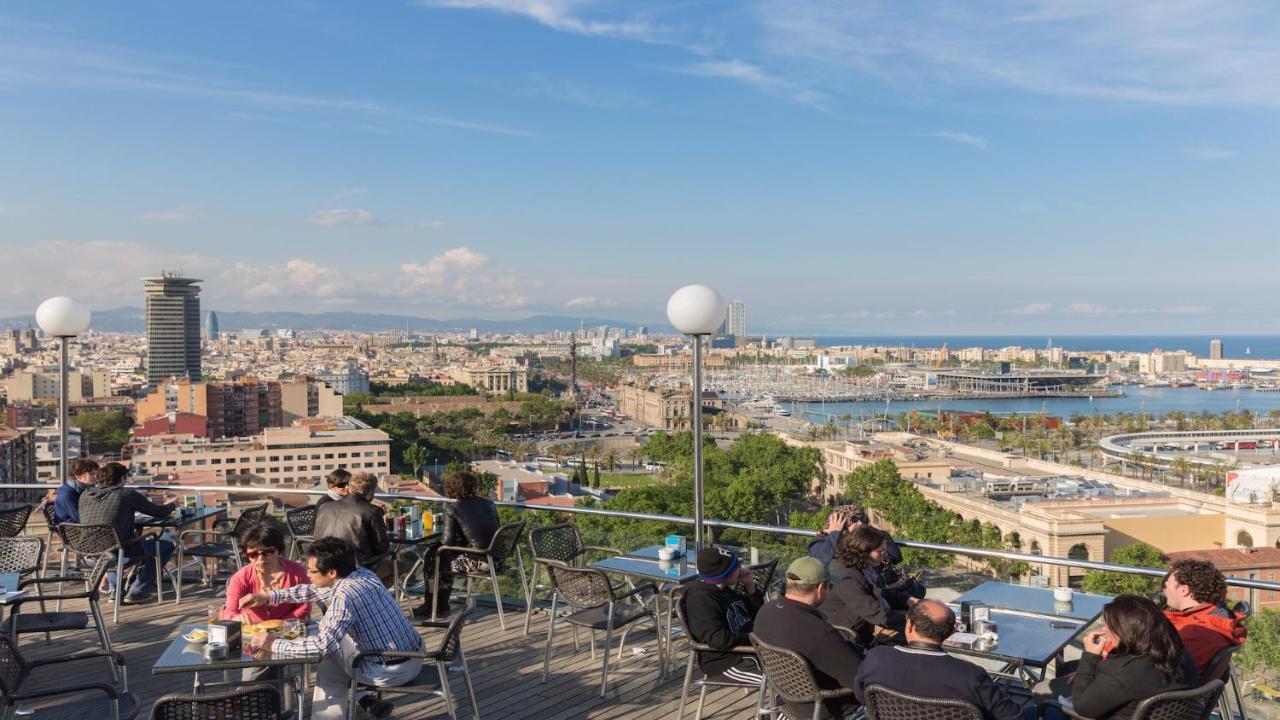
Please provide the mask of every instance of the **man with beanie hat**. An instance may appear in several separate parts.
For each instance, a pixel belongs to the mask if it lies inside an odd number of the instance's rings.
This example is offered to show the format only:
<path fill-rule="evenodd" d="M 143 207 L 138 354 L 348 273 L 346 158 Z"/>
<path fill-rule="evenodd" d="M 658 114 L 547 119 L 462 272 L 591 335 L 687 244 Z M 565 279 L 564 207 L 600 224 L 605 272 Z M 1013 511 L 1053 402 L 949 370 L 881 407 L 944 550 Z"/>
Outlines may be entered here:
<path fill-rule="evenodd" d="M 763 603 L 763 589 L 757 588 L 752 573 L 743 566 L 737 556 L 729 550 L 714 547 L 700 550 L 697 555 L 698 581 L 688 585 L 681 600 L 688 625 L 686 630 L 696 641 L 720 650 L 748 644 L 756 613 Z M 704 652 L 698 653 L 698 664 L 706 676 L 726 679 L 747 684 L 759 684 L 762 680 L 762 674 L 754 657 L 726 652 Z M 734 589 L 740 583 L 745 593 Z"/>

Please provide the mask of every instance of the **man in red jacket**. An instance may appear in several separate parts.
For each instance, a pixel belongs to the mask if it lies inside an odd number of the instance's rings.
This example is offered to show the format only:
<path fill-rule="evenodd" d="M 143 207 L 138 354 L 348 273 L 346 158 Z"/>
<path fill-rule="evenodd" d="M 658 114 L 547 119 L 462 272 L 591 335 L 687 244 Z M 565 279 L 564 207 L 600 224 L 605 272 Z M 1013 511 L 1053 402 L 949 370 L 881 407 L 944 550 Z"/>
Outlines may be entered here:
<path fill-rule="evenodd" d="M 1215 655 L 1229 645 L 1240 645 L 1246 640 L 1246 629 L 1242 623 L 1243 617 L 1225 607 L 1227 587 L 1223 574 L 1210 562 L 1191 559 L 1181 559 L 1173 562 L 1163 584 L 1163 592 L 1167 602 L 1166 616 L 1178 631 L 1185 647 L 1195 661 L 1199 673 L 1203 677 Z"/>

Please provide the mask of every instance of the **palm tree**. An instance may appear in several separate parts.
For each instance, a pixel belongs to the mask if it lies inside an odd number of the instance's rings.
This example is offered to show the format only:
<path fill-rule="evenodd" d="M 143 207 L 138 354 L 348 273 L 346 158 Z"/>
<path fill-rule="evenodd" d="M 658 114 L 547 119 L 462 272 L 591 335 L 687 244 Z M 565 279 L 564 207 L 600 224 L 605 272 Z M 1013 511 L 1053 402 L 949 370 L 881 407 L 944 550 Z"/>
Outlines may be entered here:
<path fill-rule="evenodd" d="M 1192 463 L 1184 456 L 1179 456 L 1170 463 L 1170 470 L 1175 474 L 1181 476 L 1183 488 L 1190 482 L 1192 472 L 1194 468 Z"/>

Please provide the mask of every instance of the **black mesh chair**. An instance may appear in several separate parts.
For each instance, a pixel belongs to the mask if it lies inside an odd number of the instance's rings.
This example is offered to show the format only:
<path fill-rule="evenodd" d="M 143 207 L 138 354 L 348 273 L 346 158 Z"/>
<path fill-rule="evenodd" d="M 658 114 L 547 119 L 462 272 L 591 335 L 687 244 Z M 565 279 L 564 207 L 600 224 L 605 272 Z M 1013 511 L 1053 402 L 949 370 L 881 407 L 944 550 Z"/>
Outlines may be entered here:
<path fill-rule="evenodd" d="M 526 610 L 524 633 L 528 634 L 541 567 L 537 560 L 552 560 L 575 566 L 580 565 L 582 559 L 591 551 L 609 555 L 621 555 L 623 551 L 615 548 L 585 544 L 577 526 L 572 523 L 560 523 L 552 525 L 537 527 L 530 530 L 529 541 L 531 555 L 535 562 L 531 574 L 527 596 L 529 600 Z"/>
<path fill-rule="evenodd" d="M 70 537 L 78 549 L 95 551 L 82 556 L 94 558 L 94 562 L 87 573 L 69 573 L 23 580 L 18 584 L 21 589 L 35 588 L 40 591 L 9 603 L 10 615 L 0 627 L 4 634 L 16 642 L 20 634 L 45 633 L 47 638 L 54 631 L 94 630 L 103 651 L 112 651 L 111 643 L 99 605 L 101 596 L 99 588 L 106 573 L 116 565 L 118 543 L 114 530 L 109 526 L 88 526 L 65 524 L 64 537 Z M 85 599 L 89 610 L 61 611 L 62 600 Z M 43 592 L 42 587 L 57 582 L 57 590 L 51 594 Z M 39 603 L 39 612 L 23 612 L 31 603 Z M 55 611 L 50 612 L 44 610 L 47 601 L 56 601 Z M 64 593 L 66 582 L 82 589 Z"/>
<path fill-rule="evenodd" d="M 470 557 L 482 562 L 485 568 L 479 572 L 465 572 L 467 605 L 473 607 L 472 583 L 476 580 L 492 582 L 501 629 L 506 630 L 502 595 L 498 580 L 498 573 L 512 554 L 516 557 L 521 589 L 525 596 L 526 607 L 529 602 L 528 591 L 522 558 L 518 546 L 525 524 L 524 520 L 503 525 L 495 532 L 487 548 L 476 548 L 456 546 L 441 546 L 436 550 L 434 573 L 432 578 L 431 597 L 435 599 L 440 591 L 439 584 L 441 565 L 446 554 L 452 557 Z M 432 621 L 438 620 L 433 602 Z M 451 588 L 444 588 L 445 593 L 451 592 Z"/>
<path fill-rule="evenodd" d="M 920 697 L 896 691 L 880 685 L 872 685 L 867 688 L 865 694 L 866 720 L 983 720 L 984 714 L 977 706 L 961 700 Z"/>
<path fill-rule="evenodd" d="M 116 581 L 112 599 L 114 603 L 113 623 L 119 622 L 119 616 L 126 585 L 125 573 L 127 569 L 137 570 L 142 563 L 151 562 L 155 563 L 155 574 L 157 590 L 157 604 L 163 603 L 163 582 L 166 575 L 163 569 L 162 555 L 157 547 L 155 554 L 130 557 L 121 549 L 123 544 L 113 525 L 103 524 L 84 524 L 64 523 L 58 526 L 64 542 L 64 547 L 59 575 L 59 593 L 62 587 L 61 581 L 84 579 L 84 574 L 66 570 L 68 550 L 75 552 L 79 558 L 95 561 L 102 555 L 109 555 L 115 562 Z M 170 577 L 176 593 L 180 586 L 175 578 Z M 143 535 L 136 539 L 141 540 L 151 537 L 159 538 L 153 535 Z M 61 600 L 56 607 L 61 611 Z"/>
<path fill-rule="evenodd" d="M 1204 674 L 1199 680 L 1203 684 L 1216 680 L 1221 680 L 1225 686 L 1230 686 L 1237 706 L 1243 715 L 1243 700 L 1239 683 L 1235 677 L 1232 664 L 1233 656 L 1242 646 L 1231 644 L 1225 647 L 1214 656 Z M 1219 695 L 1219 709 L 1221 718 L 1227 719 L 1232 717 L 1225 690 Z"/>
<path fill-rule="evenodd" d="M 158 699 L 153 706 L 151 720 L 206 720 L 212 718 L 234 718 L 238 720 L 278 720 L 283 716 L 281 692 L 275 685 L 255 684 L 217 692 L 203 692 L 199 694 L 169 694 Z"/>
<path fill-rule="evenodd" d="M 689 651 L 686 671 L 682 688 L 677 720 L 682 720 L 689 689 L 693 681 L 694 669 L 699 652 L 724 652 L 756 658 L 755 650 L 749 645 L 736 646 L 727 650 L 719 650 L 697 640 L 689 630 L 684 606 L 683 597 L 674 600 L 676 613 L 681 624 L 685 628 L 689 643 Z M 695 713 L 695 720 L 701 720 L 707 687 L 731 687 L 757 690 L 757 700 L 755 717 L 760 717 L 765 695 L 765 683 L 739 681 L 724 677 L 712 678 L 704 675 L 697 683 L 700 687 L 698 703 Z"/>
<path fill-rule="evenodd" d="M 1196 688 L 1163 692 L 1139 702 L 1130 720 L 1208 720 L 1217 704 L 1224 687 L 1223 681 L 1214 679 Z M 1037 702 L 1036 711 L 1036 718 L 1043 718 L 1045 709 L 1051 706 L 1056 708 L 1073 720 L 1088 720 L 1071 709 L 1052 701 Z"/>
<path fill-rule="evenodd" d="M 300 555 L 306 544 L 311 542 L 314 529 L 317 507 L 314 503 L 285 511 L 285 520 L 290 533 L 289 557 L 293 559 L 300 559 Z"/>
<path fill-rule="evenodd" d="M 443 695 L 450 718 L 457 720 L 457 702 L 450 685 L 448 675 L 451 666 L 460 669 L 470 703 L 473 720 L 479 720 L 478 703 L 462 648 L 461 635 L 462 629 L 471 610 L 467 609 L 447 621 L 424 621 L 420 625 L 431 628 L 444 628 L 445 632 L 435 650 L 420 652 L 387 652 L 378 655 L 387 659 L 416 658 L 423 660 L 423 668 L 417 677 L 405 686 L 381 687 L 359 683 L 356 669 L 364 655 L 360 654 L 354 655 L 351 675 L 353 679 L 348 696 L 348 718 L 356 718 L 356 695 L 361 689 L 375 693 L 380 699 L 387 695 Z"/>
<path fill-rule="evenodd" d="M 63 546 L 61 535 L 58 533 L 54 502 L 41 502 L 39 507 L 39 511 L 45 522 L 47 532 L 45 546 L 47 551 L 44 555 L 41 567 L 41 575 L 46 575 L 48 572 L 48 563 L 50 558 L 53 554 L 53 543 L 56 537 Z"/>
<path fill-rule="evenodd" d="M 184 556 L 201 558 L 200 564 L 203 582 L 207 584 L 210 580 L 207 561 L 219 562 L 223 560 L 230 560 L 234 562 L 238 571 L 243 565 L 237 538 L 249 527 L 262 521 L 268 508 L 268 503 L 244 509 L 235 521 L 220 521 L 210 530 L 188 530 L 180 533 L 177 544 L 176 566 L 178 569 L 176 587 L 177 601 L 180 605 L 183 584 L 184 568 Z M 198 538 L 200 543 L 186 548 L 186 539 L 191 537 Z"/>
<path fill-rule="evenodd" d="M 24 531 L 28 520 L 34 508 L 30 504 L 0 511 L 0 537 L 16 537 Z"/>
<path fill-rule="evenodd" d="M 771 590 L 770 586 L 774 577 L 778 563 L 778 557 L 768 562 L 751 565 L 746 566 L 748 571 L 752 573 L 757 589 L 763 593 L 766 600 L 770 598 Z M 742 587 L 740 583 L 737 588 L 741 593 Z"/>
<path fill-rule="evenodd" d="M 41 571 L 44 545 L 44 541 L 40 538 L 35 536 L 23 536 L 21 537 L 0 537 L 0 573 L 18 573 L 21 579 L 37 574 Z"/>
<path fill-rule="evenodd" d="M 575 568 L 562 563 L 539 560 L 547 569 L 553 590 L 545 649 L 542 682 L 546 682 L 549 671 L 558 600 L 564 600 L 574 611 L 562 619 L 571 625 L 604 632 L 604 645 L 600 692 L 601 698 L 606 695 L 608 684 L 608 672 L 613 632 L 619 628 L 624 628 L 618 648 L 618 659 L 622 658 L 627 632 L 634 622 L 647 618 L 653 621 L 658 652 L 659 682 L 665 667 L 664 647 L 654 606 L 622 602 L 648 591 L 651 600 L 656 597 L 659 588 L 653 583 L 643 583 L 628 591 L 620 594 L 603 571 L 592 568 Z"/>
<path fill-rule="evenodd" d="M 82 720 L 86 718 L 110 718 L 114 720 L 132 720 L 137 714 L 137 701 L 128 691 L 124 656 L 107 650 L 84 651 L 61 657 L 26 661 L 11 638 L 0 635 L 0 692 L 3 696 L 5 717 L 11 717 L 17 704 L 24 703 L 24 717 L 39 720 Z M 25 686 L 33 671 L 65 663 L 107 657 L 124 684 L 120 688 L 103 682 L 75 682 L 75 675 L 67 670 L 62 670 L 64 680 L 55 687 L 43 690 L 27 690 Z M 49 704 L 49 699 L 62 696 L 75 696 L 58 704 Z M 30 701 L 37 701 L 38 707 L 33 708 L 25 706 Z"/>
<path fill-rule="evenodd" d="M 814 707 L 812 718 L 818 720 L 824 716 L 824 703 L 829 700 L 849 698 L 853 696 L 854 690 L 846 688 L 827 690 L 820 687 L 807 660 L 794 650 L 775 646 L 763 641 L 753 633 L 749 637 L 755 649 L 768 683 L 787 704 L 803 704 L 812 703 Z"/>

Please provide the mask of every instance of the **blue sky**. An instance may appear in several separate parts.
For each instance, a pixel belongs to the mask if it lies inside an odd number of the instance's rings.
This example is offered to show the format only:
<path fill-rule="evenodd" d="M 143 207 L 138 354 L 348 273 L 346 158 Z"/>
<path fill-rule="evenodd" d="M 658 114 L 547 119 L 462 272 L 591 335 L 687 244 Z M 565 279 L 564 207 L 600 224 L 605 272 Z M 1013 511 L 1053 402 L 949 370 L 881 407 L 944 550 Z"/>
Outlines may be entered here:
<path fill-rule="evenodd" d="M 140 275 L 178 267 L 205 280 L 205 305 L 219 310 L 363 310 L 443 317 L 515 317 L 547 312 L 654 322 L 671 290 L 703 281 L 747 302 L 749 330 L 836 333 L 1276 332 L 1280 153 L 1280 11 L 1273 3 L 1200 0 L 946 3 L 768 0 L 638 3 L 607 0 L 427 0 L 420 2 L 7 3 L 0 11 L 0 315 L 26 313 L 49 294 L 71 294 L 99 307 L 141 304 Z"/>

